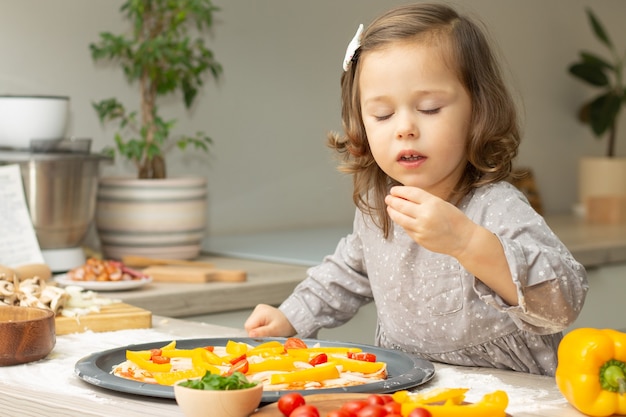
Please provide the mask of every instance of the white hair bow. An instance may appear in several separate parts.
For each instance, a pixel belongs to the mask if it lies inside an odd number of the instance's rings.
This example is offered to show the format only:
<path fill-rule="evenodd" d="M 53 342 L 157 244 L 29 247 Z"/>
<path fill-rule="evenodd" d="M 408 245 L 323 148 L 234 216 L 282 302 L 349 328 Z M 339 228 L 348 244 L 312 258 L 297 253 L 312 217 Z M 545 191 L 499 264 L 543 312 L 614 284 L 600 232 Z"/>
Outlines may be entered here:
<path fill-rule="evenodd" d="M 343 71 L 347 71 L 350 65 L 352 59 L 356 51 L 360 46 L 361 35 L 363 31 L 363 24 L 360 24 L 353 38 L 348 45 L 344 59 L 343 64 Z"/>

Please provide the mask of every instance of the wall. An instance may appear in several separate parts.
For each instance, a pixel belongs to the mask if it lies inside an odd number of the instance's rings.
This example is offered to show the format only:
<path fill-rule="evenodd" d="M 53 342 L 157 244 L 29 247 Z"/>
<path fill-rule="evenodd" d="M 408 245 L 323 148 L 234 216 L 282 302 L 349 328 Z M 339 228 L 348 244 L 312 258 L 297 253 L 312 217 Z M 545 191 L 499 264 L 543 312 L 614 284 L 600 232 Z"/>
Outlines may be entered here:
<path fill-rule="evenodd" d="M 336 172 L 334 159 L 324 145 L 326 131 L 339 129 L 339 80 L 345 47 L 360 22 L 367 23 L 386 8 L 403 1 L 343 0 L 294 1 L 290 0 L 214 0 L 220 8 L 213 36 L 208 39 L 225 72 L 219 83 L 208 82 L 192 112 L 186 113 L 174 97 L 161 104 L 168 117 L 179 119 L 178 130 L 192 132 L 203 129 L 216 141 L 209 162 L 193 154 L 172 154 L 169 159 L 171 174 L 193 173 L 209 176 L 209 232 L 221 234 L 321 226 L 350 225 L 353 212 L 350 179 Z M 566 68 L 576 57 L 581 48 L 600 50 L 589 29 L 584 12 L 585 5 L 591 5 L 609 29 L 620 50 L 624 50 L 626 2 L 619 0 L 529 0 L 524 1 L 470 0 L 456 3 L 460 8 L 482 18 L 497 41 L 509 72 L 510 83 L 523 98 L 525 136 L 518 163 L 533 168 L 547 213 L 568 212 L 576 200 L 577 159 L 582 155 L 601 155 L 605 144 L 592 139 L 591 134 L 574 119 L 576 108 L 592 91 L 566 74 Z M 72 117 L 68 135 L 93 138 L 95 151 L 112 142 L 113 129 L 102 129 L 89 103 L 113 95 L 133 107 L 136 102 L 136 88 L 127 85 L 119 69 L 110 65 L 94 65 L 87 46 L 103 31 L 120 32 L 128 28 L 118 11 L 122 0 L 0 0 L 0 94 L 57 94 L 70 96 Z M 626 155 L 626 146 L 622 140 L 617 153 Z M 106 170 L 119 172 L 123 167 L 116 166 Z"/>

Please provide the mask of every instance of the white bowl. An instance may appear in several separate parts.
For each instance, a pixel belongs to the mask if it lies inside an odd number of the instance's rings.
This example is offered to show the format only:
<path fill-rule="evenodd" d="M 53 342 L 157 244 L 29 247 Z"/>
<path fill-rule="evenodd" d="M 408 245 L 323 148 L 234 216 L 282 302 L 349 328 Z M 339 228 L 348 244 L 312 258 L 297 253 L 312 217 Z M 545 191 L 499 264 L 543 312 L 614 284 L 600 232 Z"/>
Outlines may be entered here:
<path fill-rule="evenodd" d="M 64 138 L 66 132 L 69 109 L 69 97 L 63 96 L 24 96 L 2 95 L 0 99 L 0 147 L 16 149 L 29 149 L 31 140 L 51 140 Z"/>
<path fill-rule="evenodd" d="M 259 384 L 251 388 L 236 390 L 202 390 L 185 387 L 178 384 L 174 385 L 175 398 L 185 417 L 247 417 L 256 410 L 261 401 L 263 392 L 263 385 Z"/>

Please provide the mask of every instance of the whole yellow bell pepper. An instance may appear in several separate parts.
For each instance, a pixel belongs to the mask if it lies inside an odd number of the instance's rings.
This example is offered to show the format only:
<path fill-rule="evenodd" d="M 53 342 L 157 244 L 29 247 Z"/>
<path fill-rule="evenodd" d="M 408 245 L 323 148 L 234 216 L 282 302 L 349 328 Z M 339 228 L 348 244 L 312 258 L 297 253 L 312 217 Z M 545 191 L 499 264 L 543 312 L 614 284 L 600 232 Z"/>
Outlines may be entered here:
<path fill-rule="evenodd" d="M 558 349 L 558 364 L 555 377 L 558 388 L 567 400 L 576 408 L 583 413 L 594 417 L 610 416 L 615 414 L 626 415 L 626 334 L 615 330 L 607 329 L 580 328 L 567 333 L 562 340 Z"/>

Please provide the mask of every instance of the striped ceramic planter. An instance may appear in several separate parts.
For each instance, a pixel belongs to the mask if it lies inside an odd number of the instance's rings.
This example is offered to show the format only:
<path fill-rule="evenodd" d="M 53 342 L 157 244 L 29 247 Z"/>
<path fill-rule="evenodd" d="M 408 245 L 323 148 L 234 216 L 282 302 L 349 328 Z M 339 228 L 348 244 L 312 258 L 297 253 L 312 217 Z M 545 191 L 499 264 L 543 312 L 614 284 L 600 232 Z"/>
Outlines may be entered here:
<path fill-rule="evenodd" d="M 119 178 L 100 178 L 97 196 L 95 221 L 103 255 L 111 259 L 120 259 L 125 255 L 133 255 L 177 259 L 190 259 L 199 255 L 202 240 L 204 236 L 207 220 L 207 186 L 206 179 L 202 177 L 176 178 L 162 180 Z"/>

